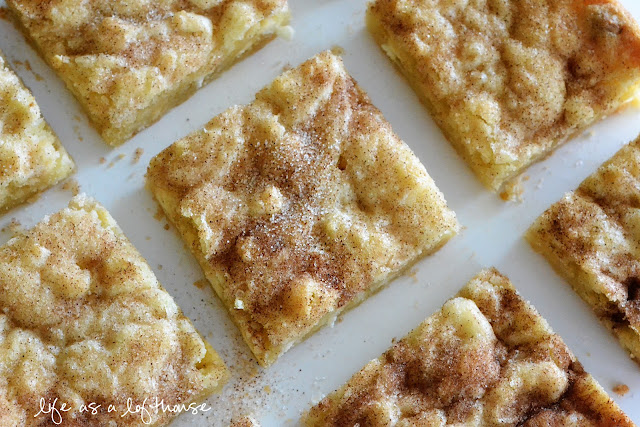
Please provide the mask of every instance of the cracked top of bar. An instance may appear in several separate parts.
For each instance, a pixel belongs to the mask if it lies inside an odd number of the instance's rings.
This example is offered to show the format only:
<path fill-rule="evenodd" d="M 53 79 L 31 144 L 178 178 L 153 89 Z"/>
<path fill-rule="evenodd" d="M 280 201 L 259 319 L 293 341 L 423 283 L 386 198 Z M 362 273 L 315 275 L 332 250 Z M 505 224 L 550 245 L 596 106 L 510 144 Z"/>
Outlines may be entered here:
<path fill-rule="evenodd" d="M 284 351 L 322 325 L 333 320 L 339 311 L 360 301 L 422 255 L 433 252 L 457 232 L 459 223 L 420 161 L 397 135 L 346 71 L 341 60 L 328 51 L 283 74 L 256 95 L 256 100 L 247 106 L 231 108 L 209 122 L 204 128 L 175 143 L 152 160 L 147 176 L 150 189 L 199 260 L 207 276 L 242 331 L 245 339 L 261 363 L 270 364 Z"/>
<path fill-rule="evenodd" d="M 8 66 L 0 51 L 0 213 L 26 201 L 36 194 L 52 186 L 72 173 L 75 165 L 56 136 L 45 121 L 33 96 Z"/>
<path fill-rule="evenodd" d="M 640 83 L 640 29 L 630 14 L 615 0 L 467 0 L 461 1 L 419 0 L 375 0 L 368 9 L 368 26 L 379 44 L 407 77 L 448 139 L 488 188 L 498 191 L 531 164 L 541 159 L 567 139 L 632 98 Z"/>
<path fill-rule="evenodd" d="M 16 14 L 22 29 L 44 58 L 59 75 L 86 110 L 93 124 L 109 144 L 118 145 L 162 116 L 167 110 L 183 101 L 201 85 L 268 40 L 287 25 L 289 14 L 287 0 L 116 0 L 112 1 L 92 0 L 8 0 L 8 4 Z"/>
<path fill-rule="evenodd" d="M 568 280 L 576 291 L 592 308 L 636 360 L 640 362 L 640 138 L 623 148 L 586 180 L 574 191 L 567 194 L 538 218 L 527 233 L 527 238 L 533 247 L 547 258 L 555 269 Z"/>
<path fill-rule="evenodd" d="M 475 426 L 570 426 L 633 427 L 633 423 L 607 395 L 591 376 L 587 374 L 561 339 L 531 305 L 519 296 L 508 279 L 494 270 L 485 270 L 472 279 L 457 296 L 444 304 L 442 308 L 381 356 L 368 364 L 341 388 L 324 399 L 303 418 L 307 426 L 342 426 L 351 425 L 411 427 L 456 425 Z"/>
<path fill-rule="evenodd" d="M 66 425 L 74 421 L 79 425 L 106 425 L 110 422 L 128 426 L 143 426 L 140 413 L 120 417 L 126 412 L 129 397 L 134 407 L 148 399 L 147 405 L 162 399 L 166 405 L 201 401 L 209 394 L 219 389 L 226 380 L 228 373 L 221 359 L 201 337 L 159 283 L 146 262 L 124 235 L 108 212 L 91 198 L 81 195 L 75 197 L 68 207 L 45 219 L 32 229 L 13 238 L 0 249 L 0 426 L 49 425 L 52 415 L 44 413 L 35 418 L 43 400 L 45 408 L 54 402 Z M 165 425 L 175 415 L 169 412 L 151 412 L 149 420 L 152 425 Z M 81 410 L 81 405 L 101 405 L 97 414 Z M 72 410 L 62 412 L 63 403 Z M 108 411 L 111 404 L 116 411 Z"/>

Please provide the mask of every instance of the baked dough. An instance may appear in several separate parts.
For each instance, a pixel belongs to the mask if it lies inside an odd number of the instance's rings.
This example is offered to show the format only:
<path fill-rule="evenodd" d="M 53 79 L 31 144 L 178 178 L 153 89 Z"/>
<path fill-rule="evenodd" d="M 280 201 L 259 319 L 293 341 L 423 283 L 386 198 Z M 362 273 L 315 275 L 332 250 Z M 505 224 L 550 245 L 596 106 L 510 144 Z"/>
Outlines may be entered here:
<path fill-rule="evenodd" d="M 592 308 L 605 325 L 615 334 L 621 343 L 636 361 L 640 364 L 640 138 L 626 146 L 588 178 L 574 191 L 569 193 L 540 216 L 527 232 L 526 237 L 534 249 L 543 255 L 555 269 Z"/>
<path fill-rule="evenodd" d="M 9 67 L 0 51 L 0 213 L 26 201 L 31 197 L 57 183 L 70 175 L 74 169 L 74 163 L 44 119 L 33 96 Z"/>
<path fill-rule="evenodd" d="M 124 426 L 165 425 L 176 415 L 170 411 L 154 410 L 151 405 L 161 402 L 169 406 L 199 402 L 222 387 L 229 374 L 218 355 L 201 337 L 159 283 L 146 262 L 124 235 L 109 213 L 94 200 L 82 195 L 74 197 L 67 208 L 45 219 L 25 234 L 16 236 L 0 248 L 0 426 L 33 426 L 50 425 L 59 419 L 47 409 L 53 404 L 65 425 L 113 425 Z M 143 417 L 142 411 L 127 414 L 128 407 L 132 412 L 137 405 L 144 405 L 149 414 Z M 36 417 L 41 407 L 46 410 Z M 100 406 L 94 415 L 95 404 Z"/>
<path fill-rule="evenodd" d="M 376 0 L 370 4 L 367 15 L 368 27 L 379 45 L 398 66 L 425 104 L 446 137 L 466 161 L 484 185 L 495 192 L 502 191 L 503 198 L 514 198 L 514 181 L 528 166 L 546 156 L 559 145 L 600 118 L 613 112 L 633 97 L 640 83 L 640 27 L 616 0 Z"/>
<path fill-rule="evenodd" d="M 7 4 L 15 13 L 24 32 L 47 62 L 58 74 L 85 109 L 92 123 L 108 144 L 117 146 L 157 120 L 170 109 L 186 99 L 199 88 L 237 61 L 288 28 L 289 12 L 287 0 L 132 0 L 57 0 L 44 2 L 40 0 L 8 0 Z"/>
<path fill-rule="evenodd" d="M 227 110 L 199 130 L 170 146 L 151 161 L 147 175 L 148 186 L 200 263 L 209 281 L 228 309 L 258 361 L 265 366 L 321 326 L 332 322 L 338 313 L 358 303 L 393 278 L 420 257 L 435 251 L 458 232 L 458 221 L 418 158 L 393 132 L 389 124 L 345 70 L 341 60 L 328 51 L 283 74 L 259 93 L 252 104 Z"/>
<path fill-rule="evenodd" d="M 400 427 L 457 425 L 472 426 L 569 426 L 634 427 L 633 423 L 608 396 L 592 377 L 586 373 L 562 340 L 532 306 L 520 297 L 508 279 L 494 270 L 485 270 L 472 279 L 456 297 L 445 303 L 441 310 L 430 317 L 380 357 L 370 362 L 341 388 L 328 396 L 306 414 L 302 421 L 308 426 L 393 426 Z"/>

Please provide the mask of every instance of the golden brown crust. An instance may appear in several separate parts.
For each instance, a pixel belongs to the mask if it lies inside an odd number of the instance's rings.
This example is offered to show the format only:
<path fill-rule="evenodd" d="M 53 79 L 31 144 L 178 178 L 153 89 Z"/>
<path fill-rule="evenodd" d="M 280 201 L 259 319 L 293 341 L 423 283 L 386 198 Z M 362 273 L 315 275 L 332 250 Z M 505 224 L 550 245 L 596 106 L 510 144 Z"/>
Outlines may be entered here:
<path fill-rule="evenodd" d="M 560 144 L 601 117 L 612 112 L 631 98 L 640 83 L 640 27 L 617 1 L 553 0 L 544 1 L 520 0 L 422 1 L 408 0 L 376 0 L 368 7 L 368 26 L 379 44 L 401 69 L 425 103 L 445 135 L 487 187 L 497 192 L 532 163 L 547 155 Z"/>
<path fill-rule="evenodd" d="M 150 406 L 161 400 L 167 405 L 200 401 L 223 385 L 228 375 L 222 360 L 201 337 L 159 283 L 145 261 L 126 238 L 111 216 L 96 202 L 81 195 L 75 197 L 67 208 L 49 217 L 29 231 L 12 239 L 0 249 L 0 426 L 50 425 L 52 414 L 44 413 L 37 416 L 41 399 L 45 399 L 45 408 L 57 398 L 56 406 L 66 425 L 106 425 L 110 422 L 128 426 L 165 425 L 175 414 L 159 410 L 157 414 Z M 126 415 L 128 397 L 132 399 L 133 408 L 147 399 L 148 418 L 144 424 L 140 413 Z M 79 409 L 84 405 L 101 405 L 96 414 Z M 61 411 L 63 403 L 72 410 Z M 114 411 L 109 412 L 109 405 L 114 405 Z"/>
<path fill-rule="evenodd" d="M 606 326 L 612 330 L 635 359 L 640 362 L 640 138 L 622 149 L 581 184 L 576 191 L 570 193 L 539 217 L 529 230 L 526 236 L 533 248 L 545 256 L 559 273 L 568 280 L 579 295 L 590 305 Z"/>
<path fill-rule="evenodd" d="M 71 174 L 74 168 L 73 162 L 56 136 L 45 121 L 33 96 L 9 67 L 0 51 L 0 213 L 24 202 L 32 196 L 54 185 Z"/>
<path fill-rule="evenodd" d="M 234 107 L 209 122 L 205 128 L 175 143 L 152 160 L 147 175 L 149 187 L 198 259 L 207 276 L 239 326 L 249 346 L 262 364 L 268 365 L 292 345 L 332 319 L 343 310 L 359 302 L 423 254 L 435 251 L 459 230 L 454 213 L 448 209 L 443 197 L 417 158 L 399 138 L 346 71 L 340 59 L 326 51 L 276 79 L 271 85 L 260 91 L 251 105 Z"/>
<path fill-rule="evenodd" d="M 546 426 L 555 425 L 619 427 L 634 425 L 576 360 L 559 336 L 554 333 L 533 307 L 519 296 L 507 278 L 492 270 L 485 270 L 478 275 L 454 298 L 445 303 L 441 310 L 429 318 L 380 357 L 369 363 L 344 386 L 324 399 L 307 413 L 302 421 L 309 426 L 349 426 L 354 425 L 407 427 L 457 425 L 480 426 Z"/>
<path fill-rule="evenodd" d="M 184 100 L 200 87 L 244 55 L 271 38 L 285 27 L 289 18 L 287 0 L 164 0 L 150 2 L 58 0 L 44 2 L 37 0 L 11 0 L 7 2 L 15 13 L 23 30 L 46 60 L 60 76 L 85 108 L 93 124 L 109 144 L 118 145 L 162 116 L 166 111 Z"/>

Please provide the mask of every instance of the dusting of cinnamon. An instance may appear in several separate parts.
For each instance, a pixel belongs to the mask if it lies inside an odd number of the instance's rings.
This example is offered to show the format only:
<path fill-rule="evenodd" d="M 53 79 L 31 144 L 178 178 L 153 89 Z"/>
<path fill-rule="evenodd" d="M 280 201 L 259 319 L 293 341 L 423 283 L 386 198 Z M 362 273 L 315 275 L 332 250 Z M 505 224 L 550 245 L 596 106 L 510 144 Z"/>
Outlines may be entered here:
<path fill-rule="evenodd" d="M 368 364 L 342 387 L 322 400 L 303 417 L 303 425 L 316 427 L 415 425 L 530 425 L 534 426 L 567 425 L 599 425 L 633 427 L 633 423 L 583 369 L 561 339 L 549 327 L 536 310 L 519 296 L 508 279 L 494 270 L 485 270 L 479 274 L 454 298 L 445 303 L 441 309 L 378 358 Z"/>
<path fill-rule="evenodd" d="M 284 74 L 258 93 L 252 104 L 227 110 L 196 132 L 170 146 L 152 160 L 147 174 L 148 185 L 170 220 L 175 225 L 209 277 L 221 278 L 212 285 L 242 329 L 251 349 L 263 366 L 272 363 L 283 351 L 379 287 L 420 256 L 435 252 L 459 230 L 457 220 L 422 164 L 408 146 L 397 137 L 386 120 L 344 68 L 342 60 L 327 50 Z"/>
<path fill-rule="evenodd" d="M 9 232 L 10 235 L 14 236 L 24 234 L 25 230 L 20 221 L 15 218 L 12 218 L 10 222 L 2 231 L 5 232 Z"/>
<path fill-rule="evenodd" d="M 244 416 L 244 417 L 233 419 L 230 424 L 229 427 L 260 427 L 260 425 L 253 417 L 249 416 Z"/>
<path fill-rule="evenodd" d="M 462 8 L 455 2 L 376 0 L 370 2 L 367 12 L 367 26 L 381 48 L 406 76 L 448 139 L 486 187 L 500 194 L 502 199 L 512 200 L 502 187 L 532 164 L 547 156 L 560 145 L 601 118 L 628 104 L 640 81 L 640 26 L 618 1 L 557 0 L 548 4 L 526 1 L 465 2 Z"/>
<path fill-rule="evenodd" d="M 533 248 L 544 255 L 558 271 L 563 276 L 568 280 L 576 292 L 586 301 L 638 362 L 640 358 L 640 262 L 636 248 L 640 227 L 640 212 L 636 201 L 640 195 L 638 184 L 640 177 L 640 138 L 623 148 L 589 177 L 574 191 L 569 193 L 540 216 L 525 235 Z"/>
<path fill-rule="evenodd" d="M 232 64 L 270 40 L 279 32 L 286 33 L 289 16 L 287 0 L 214 0 L 130 2 L 115 3 L 108 1 L 82 1 L 56 2 L 37 0 L 8 0 L 8 4 L 22 27 L 47 62 L 72 90 L 89 115 L 91 122 L 109 145 L 119 145 L 158 119 L 167 111 Z"/>
<path fill-rule="evenodd" d="M 0 141 L 2 141 L 2 149 L 0 153 L 0 167 L 2 183 L 0 190 L 0 213 L 22 203 L 35 201 L 41 192 L 62 180 L 71 174 L 74 168 L 73 162 L 64 149 L 56 136 L 45 121 L 33 96 L 13 71 L 9 68 L 5 59 L 0 51 L 0 106 L 2 118 L 0 128 Z M 30 68 L 29 62 L 16 61 L 14 64 Z"/>
<path fill-rule="evenodd" d="M 68 207 L 47 217 L 33 228 L 11 240 L 0 249 L 0 318 L 2 339 L 21 344 L 0 347 L 0 374 L 5 381 L 2 397 L 2 426 L 31 425 L 51 425 L 51 416 L 38 411 L 38 403 L 43 396 L 65 396 L 73 389 L 73 398 L 63 398 L 69 410 L 64 412 L 65 424 L 137 426 L 141 424 L 139 416 L 125 413 L 127 403 L 138 405 L 155 395 L 169 405 L 202 400 L 205 396 L 220 389 L 229 375 L 222 360 L 203 340 L 193 326 L 158 282 L 147 263 L 135 249 L 106 210 L 93 200 L 81 195 L 73 198 Z M 149 412 L 148 424 L 167 425 L 176 414 L 159 412 Z M 96 402 L 104 408 L 112 404 L 117 410 L 89 414 L 81 409 L 83 402 Z M 7 401 L 5 396 L 21 396 Z M 177 373 L 167 377 L 167 372 Z"/>

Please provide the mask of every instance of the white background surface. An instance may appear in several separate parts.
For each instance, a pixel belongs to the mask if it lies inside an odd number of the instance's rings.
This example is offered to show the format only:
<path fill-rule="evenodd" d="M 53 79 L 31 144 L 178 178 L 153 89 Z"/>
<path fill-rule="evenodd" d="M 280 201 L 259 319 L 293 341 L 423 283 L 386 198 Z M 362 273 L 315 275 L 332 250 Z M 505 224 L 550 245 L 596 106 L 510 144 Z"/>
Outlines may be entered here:
<path fill-rule="evenodd" d="M 253 413 L 265 426 L 295 425 L 300 414 L 389 347 L 393 337 L 401 337 L 436 310 L 483 267 L 495 266 L 510 277 L 522 295 L 529 299 L 567 343 L 586 368 L 609 393 L 615 384 L 626 383 L 632 391 L 624 397 L 612 396 L 635 422 L 640 424 L 640 370 L 576 294 L 551 269 L 522 239 L 522 234 L 540 213 L 579 183 L 622 146 L 640 134 L 640 110 L 633 108 L 601 122 L 528 171 L 523 203 L 505 203 L 483 188 L 449 145 L 407 84 L 382 54 L 364 28 L 365 0 L 290 0 L 296 37 L 291 41 L 277 40 L 231 69 L 157 123 L 117 149 L 110 149 L 88 125 L 86 117 L 64 86 L 7 21 L 0 21 L 0 46 L 18 74 L 32 90 L 47 119 L 77 163 L 76 179 L 81 189 L 105 205 L 154 270 L 161 282 L 229 366 L 234 376 L 221 395 L 207 399 L 213 409 L 205 414 L 179 416 L 173 426 L 226 426 L 231 416 Z M 322 50 L 335 46 L 344 47 L 347 68 L 386 116 L 402 139 L 414 150 L 436 182 L 465 229 L 439 252 L 417 264 L 414 277 L 404 276 L 345 316 L 332 328 L 326 328 L 288 352 L 270 370 L 259 369 L 211 288 L 193 286 L 203 275 L 173 229 L 164 231 L 165 222 L 152 218 L 158 208 L 144 187 L 144 175 L 149 159 L 177 139 L 198 128 L 231 105 L 251 102 L 254 93 L 277 76 L 285 65 L 296 65 Z M 28 227 L 68 204 L 71 194 L 57 186 L 30 205 L 12 211 L 0 218 L 0 228 L 15 218 Z M 640 1 L 621 0 L 636 17 L 640 19 Z M 145 149 L 140 161 L 134 165 L 133 154 L 137 147 Z M 33 72 L 13 62 L 29 60 Z M 125 157 L 108 167 L 122 153 Z"/>

